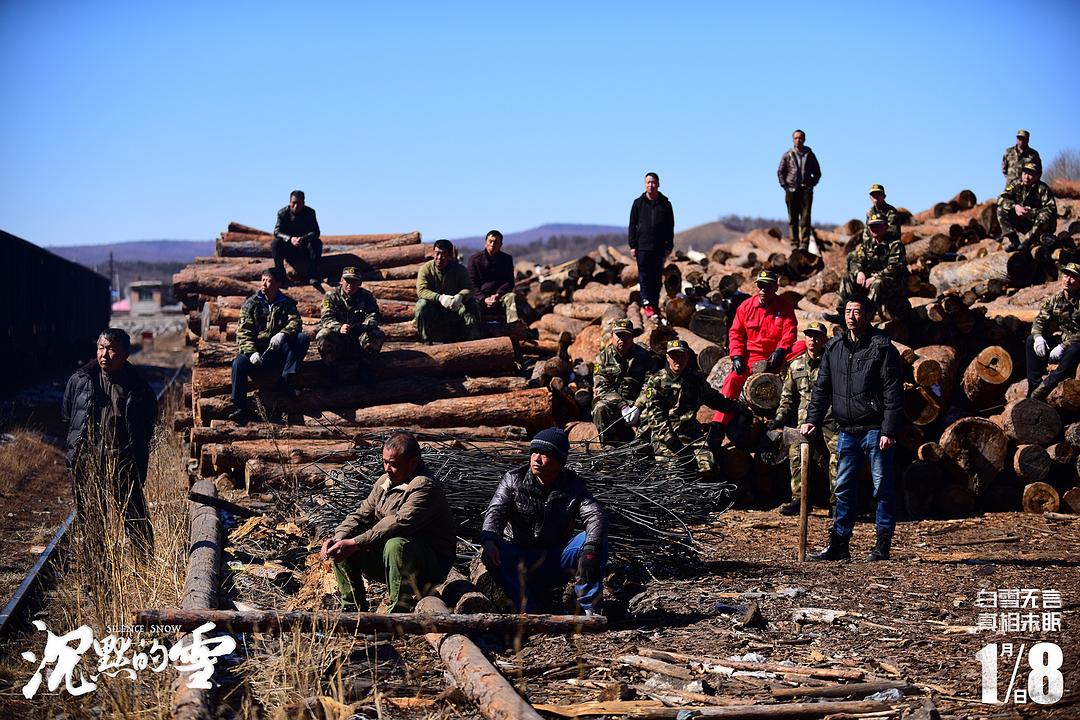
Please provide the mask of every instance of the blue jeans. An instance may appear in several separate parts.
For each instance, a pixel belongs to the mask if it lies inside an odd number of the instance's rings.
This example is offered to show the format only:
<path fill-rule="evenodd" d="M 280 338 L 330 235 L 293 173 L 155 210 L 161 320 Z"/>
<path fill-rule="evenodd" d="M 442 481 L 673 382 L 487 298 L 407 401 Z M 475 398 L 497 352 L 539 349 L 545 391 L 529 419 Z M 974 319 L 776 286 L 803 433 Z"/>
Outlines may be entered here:
<path fill-rule="evenodd" d="M 278 350 L 267 350 L 262 353 L 264 359 L 260 366 L 252 365 L 248 354 L 239 353 L 232 363 L 232 374 L 231 397 L 233 404 L 238 407 L 245 402 L 248 385 L 248 378 L 254 376 L 262 383 L 277 376 L 283 379 L 298 372 L 309 347 L 310 339 L 306 333 L 301 332 L 295 335 L 286 335 L 283 345 Z"/>
<path fill-rule="evenodd" d="M 537 600 L 550 594 L 551 590 L 576 574 L 578 561 L 586 539 L 584 530 L 571 539 L 564 548 L 519 548 L 500 538 L 495 540 L 501 560 L 500 568 L 492 571 L 500 586 L 519 610 L 529 613 L 542 612 L 542 602 Z M 608 550 L 606 540 L 600 551 L 600 567 L 599 580 L 589 583 L 575 582 L 574 589 L 580 606 L 585 610 L 590 610 L 600 599 L 602 592 L 602 580 L 606 571 Z"/>
<path fill-rule="evenodd" d="M 869 460 L 874 490 L 874 497 L 877 502 L 876 527 L 878 531 L 892 533 L 895 527 L 896 505 L 896 496 L 893 448 L 884 451 L 879 448 L 880 430 L 874 429 L 859 433 L 840 432 L 837 447 L 839 457 L 835 491 L 835 521 L 833 527 L 834 532 L 841 537 L 849 537 L 853 531 L 859 507 L 859 480 L 860 470 L 864 461 Z"/>
<path fill-rule="evenodd" d="M 664 265 L 665 253 L 661 250 L 650 250 L 638 249 L 636 255 L 637 264 L 639 273 L 639 286 L 642 304 L 648 303 L 658 310 L 662 274 Z"/>

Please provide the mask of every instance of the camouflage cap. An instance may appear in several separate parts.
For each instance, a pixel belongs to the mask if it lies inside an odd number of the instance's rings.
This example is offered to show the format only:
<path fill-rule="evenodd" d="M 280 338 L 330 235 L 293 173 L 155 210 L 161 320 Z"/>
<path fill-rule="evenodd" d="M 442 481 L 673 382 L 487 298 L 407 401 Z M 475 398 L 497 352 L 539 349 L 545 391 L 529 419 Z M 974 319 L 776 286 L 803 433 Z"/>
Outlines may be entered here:
<path fill-rule="evenodd" d="M 632 321 L 628 319 L 616 319 L 611 324 L 611 330 L 612 334 L 628 334 L 636 336 L 641 334 L 642 330 L 635 327 Z"/>
<path fill-rule="evenodd" d="M 817 333 L 828 336 L 828 331 L 824 323 L 814 321 L 809 323 L 803 332 L 806 335 Z"/>
<path fill-rule="evenodd" d="M 1061 267 L 1061 272 L 1076 278 L 1080 279 L 1080 264 L 1074 262 L 1070 262 Z"/>
<path fill-rule="evenodd" d="M 775 271 L 767 270 L 762 270 L 757 274 L 755 281 L 756 284 L 771 284 L 776 285 L 779 281 L 779 276 Z"/>
<path fill-rule="evenodd" d="M 1021 138 L 1030 139 L 1030 132 L 1025 129 L 1021 129 L 1016 132 L 1016 137 Z"/>
<path fill-rule="evenodd" d="M 875 212 L 870 215 L 868 219 L 867 226 L 879 225 L 888 225 L 888 217 L 884 214 Z"/>
<path fill-rule="evenodd" d="M 874 194 L 872 193 L 878 192 L 885 193 L 885 189 L 883 185 L 874 183 L 870 186 L 869 190 L 869 194 Z"/>
<path fill-rule="evenodd" d="M 1027 161 L 1022 166 L 1022 170 L 1030 172 L 1034 174 L 1041 174 L 1041 169 L 1037 163 L 1031 161 Z"/>
<path fill-rule="evenodd" d="M 358 268 L 354 266 L 350 266 L 343 269 L 341 277 L 345 279 L 361 280 L 363 279 Z"/>
<path fill-rule="evenodd" d="M 690 353 L 690 348 L 686 341 L 681 339 L 670 340 L 666 345 L 665 352 L 668 354 L 678 352 Z"/>

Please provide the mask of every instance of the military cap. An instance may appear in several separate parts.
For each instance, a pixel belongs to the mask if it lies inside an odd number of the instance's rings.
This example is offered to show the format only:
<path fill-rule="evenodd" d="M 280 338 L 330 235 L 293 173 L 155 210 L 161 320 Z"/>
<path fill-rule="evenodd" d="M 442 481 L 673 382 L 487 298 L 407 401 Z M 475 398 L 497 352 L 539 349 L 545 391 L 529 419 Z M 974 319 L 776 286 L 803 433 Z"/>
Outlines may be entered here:
<path fill-rule="evenodd" d="M 611 332 L 614 334 L 630 334 L 636 336 L 641 334 L 642 330 L 635 327 L 632 321 L 628 319 L 615 319 L 611 325 Z"/>
<path fill-rule="evenodd" d="M 360 273 L 358 268 L 354 266 L 350 266 L 343 269 L 341 277 L 345 279 L 362 280 L 362 277 Z"/>
<path fill-rule="evenodd" d="M 778 284 L 779 280 L 778 274 L 776 272 L 769 270 L 761 270 L 758 274 L 755 280 L 755 284 Z"/>
<path fill-rule="evenodd" d="M 1030 138 L 1030 134 L 1026 129 L 1021 129 L 1017 131 L 1016 135 L 1018 138 L 1021 137 L 1028 139 Z"/>
<path fill-rule="evenodd" d="M 877 224 L 888 225 L 888 219 L 885 214 L 875 212 L 871 214 L 868 220 L 868 225 L 879 225 Z"/>
<path fill-rule="evenodd" d="M 1023 171 L 1028 171 L 1035 174 L 1040 174 L 1041 170 L 1038 164 L 1031 161 L 1023 163 L 1022 168 Z"/>
<path fill-rule="evenodd" d="M 814 333 L 818 333 L 828 336 L 828 331 L 826 327 L 822 322 L 815 321 L 808 324 L 803 333 L 807 335 Z"/>
<path fill-rule="evenodd" d="M 1061 271 L 1066 274 L 1074 277 L 1080 279 L 1080 264 L 1074 262 L 1070 262 L 1061 267 Z"/>
<path fill-rule="evenodd" d="M 681 339 L 670 340 L 666 345 L 665 352 L 668 354 L 676 352 L 683 352 L 690 353 L 690 348 L 686 341 Z"/>
<path fill-rule="evenodd" d="M 870 186 L 869 190 L 869 194 L 874 194 L 872 193 L 878 192 L 885 193 L 885 189 L 883 185 L 875 183 Z"/>

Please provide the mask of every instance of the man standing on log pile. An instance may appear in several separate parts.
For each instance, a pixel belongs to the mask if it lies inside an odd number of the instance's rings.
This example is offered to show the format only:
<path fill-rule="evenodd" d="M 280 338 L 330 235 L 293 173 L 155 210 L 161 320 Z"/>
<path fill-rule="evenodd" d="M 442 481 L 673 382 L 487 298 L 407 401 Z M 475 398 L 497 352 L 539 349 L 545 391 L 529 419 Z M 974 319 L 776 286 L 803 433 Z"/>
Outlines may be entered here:
<path fill-rule="evenodd" d="M 654 358 L 650 352 L 635 342 L 634 338 L 642 332 L 629 319 L 618 319 L 612 322 L 611 342 L 603 348 L 594 368 L 594 394 L 592 418 L 598 432 L 599 441 L 606 446 L 615 442 L 632 440 L 634 436 L 633 426 L 637 424 L 641 410 L 636 404 L 647 376 L 654 368 Z"/>
<path fill-rule="evenodd" d="M 420 339 L 429 344 L 435 341 L 455 341 L 464 336 L 468 339 L 477 339 L 480 335 L 480 308 L 474 296 L 474 288 L 465 267 L 456 260 L 454 246 L 449 240 L 441 239 L 434 243 L 434 258 L 422 266 L 417 277 L 417 289 L 418 301 L 415 307 L 415 322 Z"/>
<path fill-rule="evenodd" d="M 1028 163 L 1034 163 L 1039 169 L 1041 175 L 1041 158 L 1038 152 L 1029 146 L 1030 133 L 1026 130 L 1022 129 L 1017 131 L 1015 144 L 1006 149 L 1002 159 L 1002 173 L 1005 177 L 1006 188 L 1020 181 L 1023 166 Z"/>
<path fill-rule="evenodd" d="M 744 301 L 738 308 L 729 331 L 729 354 L 732 360 L 732 370 L 723 380 L 721 391 L 724 397 L 734 400 L 739 397 L 755 363 L 764 361 L 766 371 L 777 371 L 796 344 L 798 329 L 793 303 L 777 294 L 779 277 L 774 271 L 764 270 L 758 274 L 756 281 L 758 293 Z M 730 413 L 718 412 L 714 417 L 714 421 L 725 428 L 731 419 Z"/>
<path fill-rule="evenodd" d="M 888 217 L 884 214 L 875 212 L 869 216 L 867 226 L 869 233 L 847 257 L 847 273 L 843 276 L 839 293 L 838 313 L 825 315 L 825 319 L 838 325 L 842 322 L 847 300 L 857 294 L 866 294 L 871 301 L 888 311 L 892 319 L 905 319 L 910 311 L 910 303 L 907 298 L 907 275 L 906 250 L 899 236 L 891 232 Z"/>
<path fill-rule="evenodd" d="M 900 217 L 897 209 L 885 200 L 886 194 L 882 184 L 872 184 L 869 190 L 869 194 L 872 204 L 866 213 L 866 225 L 863 231 L 863 241 L 869 240 L 871 236 L 869 225 L 871 217 L 876 214 L 885 216 L 888 227 L 888 232 L 899 237 L 901 232 L 900 227 Z"/>
<path fill-rule="evenodd" d="M 798 426 L 806 422 L 811 394 L 817 379 L 828 336 L 826 326 L 819 322 L 811 322 L 805 330 L 807 353 L 798 357 L 790 363 L 776 416 L 769 424 L 769 430 L 779 430 L 795 419 Z M 812 470 L 816 475 L 824 473 L 828 479 L 831 494 L 835 486 L 838 458 L 837 447 L 838 429 L 830 407 L 827 411 L 823 423 L 821 436 L 815 436 L 811 449 Z M 801 458 L 798 444 L 791 444 L 789 450 L 792 500 L 778 507 L 779 514 L 790 516 L 798 514 L 800 509 L 801 485 Z"/>
<path fill-rule="evenodd" d="M 333 569 L 345 611 L 368 611 L 363 575 L 386 584 L 389 598 L 387 612 L 411 612 L 416 602 L 434 586 L 445 580 L 455 558 L 457 526 L 441 486 L 433 479 L 423 461 L 418 441 L 411 433 L 400 432 L 388 437 L 382 451 L 384 474 L 376 480 L 370 493 L 357 510 L 346 517 L 335 530 L 333 538 L 323 541 L 320 557 L 333 560 Z"/>
<path fill-rule="evenodd" d="M 300 190 L 294 190 L 290 195 L 289 205 L 278 210 L 271 247 L 275 267 L 285 276 L 284 260 L 288 260 L 296 272 L 300 281 L 308 283 L 321 291 L 320 280 L 316 275 L 318 263 L 323 249 L 319 227 L 314 209 L 305 205 L 305 193 Z"/>
<path fill-rule="evenodd" d="M 280 292 L 284 279 L 284 273 L 276 268 L 269 268 L 261 274 L 261 290 L 245 301 L 241 309 L 237 330 L 238 354 L 232 363 L 231 386 L 231 398 L 234 408 L 228 419 L 243 426 L 251 417 L 246 395 L 248 377 L 254 377 L 264 382 L 277 378 L 277 389 L 294 396 L 300 393 L 295 387 L 295 377 L 306 354 L 311 339 L 302 331 L 302 320 L 295 302 Z"/>
<path fill-rule="evenodd" d="M 811 217 L 813 197 L 813 189 L 821 179 L 821 169 L 815 154 L 805 143 L 805 133 L 797 128 L 792 135 L 793 147 L 783 154 L 777 172 L 779 183 L 785 191 L 785 200 L 788 212 L 792 246 L 808 251 L 812 232 Z"/>
<path fill-rule="evenodd" d="M 837 447 L 839 458 L 835 492 L 835 518 L 826 548 L 809 556 L 815 560 L 850 560 L 849 544 L 858 513 L 860 472 L 864 460 L 869 462 L 876 502 L 876 545 L 868 556 L 871 561 L 888 560 L 895 526 L 896 496 L 893 448 L 902 417 L 902 364 L 900 356 L 887 334 L 870 326 L 875 311 L 872 301 L 862 295 L 849 298 L 844 311 L 846 333 L 827 342 L 813 390 L 806 420 L 799 430 L 809 439 L 825 424 L 827 410 L 831 407 L 839 432 Z"/>
<path fill-rule="evenodd" d="M 144 559 L 153 553 L 153 531 L 143 493 L 158 407 L 155 395 L 134 366 L 127 362 L 130 352 L 130 338 L 124 329 L 108 328 L 97 339 L 96 360 L 81 367 L 67 382 L 61 409 L 61 420 L 67 426 L 65 461 L 73 477 L 77 514 L 80 523 L 89 525 L 83 537 L 91 542 L 104 542 L 106 537 L 104 524 L 109 504 L 115 501 L 119 513 L 124 517 L 124 527 L 139 556 Z"/>
<path fill-rule="evenodd" d="M 503 234 L 497 230 L 490 230 L 485 238 L 485 249 L 469 257 L 468 266 L 468 273 L 472 284 L 476 291 L 476 298 L 482 310 L 492 310 L 498 307 L 502 308 L 507 323 L 525 328 L 525 324 L 520 317 L 517 295 L 514 291 L 514 270 L 512 257 L 501 250 L 503 243 Z"/>
<path fill-rule="evenodd" d="M 1080 264 L 1069 263 L 1061 268 L 1061 291 L 1045 299 L 1033 324 L 1026 346 L 1028 397 L 1044 402 L 1053 389 L 1064 380 L 1074 377 L 1080 361 Z M 1048 361 L 1057 363 L 1057 368 L 1043 379 Z M 1059 340 L 1050 350 L 1050 341 Z"/>
<path fill-rule="evenodd" d="M 650 441 L 655 457 L 674 457 L 683 462 L 694 461 L 697 472 L 706 479 L 713 479 L 718 471 L 710 443 L 709 434 L 697 418 L 697 412 L 703 405 L 722 411 L 730 418 L 736 412 L 750 412 L 711 387 L 702 373 L 698 370 L 688 344 L 683 340 L 672 340 L 666 346 L 666 366 L 649 376 L 637 404 L 641 409 L 641 424 L 639 436 Z M 722 437 L 712 440 L 717 444 Z"/>
<path fill-rule="evenodd" d="M 1002 230 L 1001 241 L 1009 252 L 1020 250 L 1025 251 L 1047 234 L 1052 234 L 1056 231 L 1057 217 L 1056 199 L 1048 185 L 1040 180 L 1041 170 L 1038 164 L 1028 161 L 1023 166 L 1020 181 L 1010 184 L 999 197 L 997 208 L 998 219 Z"/>
<path fill-rule="evenodd" d="M 323 360 L 332 366 L 348 360 L 366 360 L 374 357 L 380 352 L 386 337 L 378 326 L 379 312 L 377 302 L 373 295 L 362 287 L 362 277 L 357 267 L 345 267 L 338 286 L 325 294 L 322 306 L 320 328 L 316 336 L 317 347 Z"/>
<path fill-rule="evenodd" d="M 579 475 L 566 466 L 570 443 L 565 432 L 555 427 L 538 432 L 530 443 L 530 464 L 506 473 L 498 485 L 485 513 L 481 536 L 483 545 L 482 560 L 502 589 L 519 610 L 530 613 L 541 612 L 551 603 L 544 601 L 569 578 L 576 575 L 574 589 L 578 603 L 587 616 L 599 612 L 608 552 L 607 532 L 608 517 Z M 585 530 L 572 536 L 575 524 L 584 525 Z"/>
<path fill-rule="evenodd" d="M 633 201 L 630 214 L 628 240 L 631 254 L 637 261 L 642 308 L 645 320 L 656 320 L 659 315 L 659 297 L 662 273 L 666 256 L 672 252 L 674 245 L 674 220 L 673 209 L 669 199 L 659 191 L 660 181 L 655 171 L 645 174 L 645 192 Z"/>

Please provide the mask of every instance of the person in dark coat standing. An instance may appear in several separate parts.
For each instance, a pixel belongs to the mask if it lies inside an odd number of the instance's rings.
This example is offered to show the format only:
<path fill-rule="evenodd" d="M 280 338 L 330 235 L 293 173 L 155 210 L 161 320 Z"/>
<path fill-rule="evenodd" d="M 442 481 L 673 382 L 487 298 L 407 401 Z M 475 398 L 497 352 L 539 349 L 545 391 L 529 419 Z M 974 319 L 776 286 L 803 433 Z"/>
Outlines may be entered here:
<path fill-rule="evenodd" d="M 813 560 L 846 560 L 850 558 L 849 543 L 858 513 L 860 472 L 863 462 L 869 462 L 877 508 L 876 513 L 876 543 L 868 558 L 873 561 L 888 559 L 895 526 L 896 502 L 894 445 L 903 417 L 902 390 L 902 360 L 887 334 L 870 326 L 875 310 L 872 302 L 864 296 L 849 297 L 844 310 L 845 333 L 829 341 L 821 361 L 806 420 L 799 430 L 809 438 L 824 424 L 827 409 L 831 406 L 838 431 L 837 450 L 839 457 L 835 490 L 835 517 L 828 544 L 822 551 L 809 554 Z"/>
<path fill-rule="evenodd" d="M 674 218 L 672 206 L 668 198 L 659 192 L 659 177 L 654 171 L 645 175 L 645 192 L 633 201 L 630 214 L 628 234 L 631 255 L 637 260 L 642 307 L 645 320 L 657 319 L 662 272 L 666 256 L 672 252 L 674 243 Z"/>
<path fill-rule="evenodd" d="M 275 267 L 284 275 L 285 271 L 284 263 L 286 259 L 296 271 L 300 281 L 309 283 L 321 291 L 320 279 L 317 275 L 317 268 L 323 249 L 320 230 L 315 210 L 305 204 L 305 193 L 300 190 L 294 190 L 290 195 L 289 205 L 278 210 L 271 247 Z"/>
<path fill-rule="evenodd" d="M 66 464 L 73 477 L 77 516 L 80 522 L 96 526 L 84 536 L 96 540 L 105 538 L 105 512 L 110 502 L 114 502 L 124 518 L 125 531 L 139 552 L 145 557 L 153 551 L 153 532 L 143 492 L 158 409 L 157 400 L 150 387 L 133 365 L 127 361 L 130 353 L 130 338 L 125 330 L 108 327 L 97 339 L 96 359 L 79 368 L 66 385 L 60 418 L 66 426 Z"/>
<path fill-rule="evenodd" d="M 812 232 L 811 216 L 813 197 L 813 190 L 821 178 L 821 169 L 815 154 L 805 143 L 805 133 L 798 129 L 793 132 L 793 146 L 783 154 L 777 172 L 779 183 L 785 191 L 785 201 L 787 206 L 792 245 L 803 250 L 808 250 Z"/>

